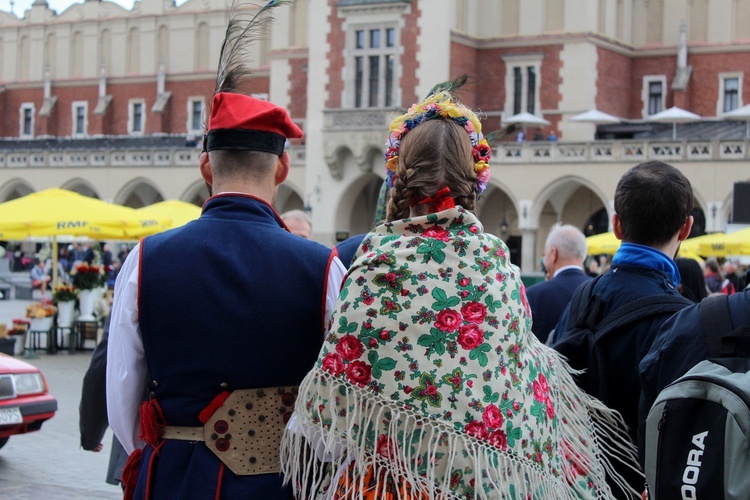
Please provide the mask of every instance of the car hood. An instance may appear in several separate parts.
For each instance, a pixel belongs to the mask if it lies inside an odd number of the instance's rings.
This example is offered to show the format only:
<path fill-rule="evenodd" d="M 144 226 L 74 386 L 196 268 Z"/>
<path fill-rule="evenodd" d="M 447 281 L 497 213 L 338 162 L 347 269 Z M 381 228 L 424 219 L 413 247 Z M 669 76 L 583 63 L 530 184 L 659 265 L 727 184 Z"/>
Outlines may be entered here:
<path fill-rule="evenodd" d="M 0 353 L 0 373 L 8 373 L 33 372 L 40 371 L 36 367 L 19 359 Z"/>

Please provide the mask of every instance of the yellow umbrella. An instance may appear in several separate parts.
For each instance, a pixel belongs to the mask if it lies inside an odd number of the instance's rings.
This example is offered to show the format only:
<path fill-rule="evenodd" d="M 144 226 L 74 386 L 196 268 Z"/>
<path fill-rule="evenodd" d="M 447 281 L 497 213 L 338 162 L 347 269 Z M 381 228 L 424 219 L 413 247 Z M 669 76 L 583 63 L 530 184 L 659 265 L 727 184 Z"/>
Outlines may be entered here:
<path fill-rule="evenodd" d="M 74 192 L 56 188 L 52 188 L 30 194 L 26 196 L 0 204 L 0 234 L 17 237 L 66 235 L 83 236 L 98 239 L 132 239 L 130 231 L 141 231 L 146 228 L 155 227 L 164 222 L 150 217 L 145 217 L 134 209 L 84 196 Z"/>
<path fill-rule="evenodd" d="M 19 240 L 35 236 L 48 236 L 53 238 L 53 282 L 57 277 L 57 235 L 85 236 L 96 239 L 134 239 L 136 233 L 141 234 L 145 231 L 155 232 L 165 222 L 149 217 L 145 217 L 134 209 L 84 196 L 74 192 L 56 188 L 51 188 L 0 204 L 0 239 L 9 240 Z"/>
<path fill-rule="evenodd" d="M 750 255 L 750 227 L 730 234 L 719 233 L 722 237 L 700 245 L 701 254 L 719 257 L 724 257 L 730 255 Z"/>
<path fill-rule="evenodd" d="M 202 212 L 201 208 L 191 203 L 178 200 L 166 200 L 138 209 L 137 212 L 148 217 L 160 219 L 169 219 L 172 221 L 168 228 L 173 228 L 178 227 L 198 218 Z"/>
<path fill-rule="evenodd" d="M 709 255 L 702 251 L 703 245 L 710 245 L 722 240 L 727 236 L 723 233 L 711 233 L 687 239 L 681 243 L 681 249 L 690 252 L 696 253 L 702 255 Z"/>
<path fill-rule="evenodd" d="M 591 236 L 586 238 L 588 250 L 586 254 L 591 255 L 607 254 L 612 255 L 616 252 L 620 245 L 621 241 L 617 239 L 613 232 L 608 232 Z M 680 257 L 692 258 L 699 261 L 703 260 L 694 249 L 691 245 L 686 245 L 690 240 L 684 240 L 678 253 Z M 698 239 L 693 237 L 693 240 Z"/>
<path fill-rule="evenodd" d="M 613 232 L 608 232 L 591 236 L 586 238 L 588 250 L 588 255 L 608 254 L 613 255 L 619 247 L 621 242 L 615 236 Z"/>

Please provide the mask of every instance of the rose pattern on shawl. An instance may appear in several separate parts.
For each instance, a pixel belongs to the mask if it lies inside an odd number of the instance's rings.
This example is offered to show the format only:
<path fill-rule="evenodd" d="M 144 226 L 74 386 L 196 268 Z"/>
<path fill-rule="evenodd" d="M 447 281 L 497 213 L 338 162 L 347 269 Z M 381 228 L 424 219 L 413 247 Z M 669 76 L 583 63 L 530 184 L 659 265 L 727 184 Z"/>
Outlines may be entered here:
<path fill-rule="evenodd" d="M 325 356 L 322 362 L 322 368 L 330 373 L 336 377 L 344 372 L 345 366 L 342 360 L 342 356 L 337 353 L 332 353 L 328 352 Z"/>
<path fill-rule="evenodd" d="M 339 340 L 336 350 L 346 361 L 353 361 L 361 357 L 363 352 L 363 346 L 361 341 L 356 336 L 350 335 L 346 335 Z"/>
<path fill-rule="evenodd" d="M 351 382 L 358 386 L 363 386 L 370 382 L 372 367 L 366 363 L 361 361 L 354 361 L 345 367 L 346 378 Z"/>
<path fill-rule="evenodd" d="M 453 332 L 457 330 L 462 323 L 461 314 L 457 311 L 451 309 L 447 309 L 437 313 L 436 317 L 435 326 L 442 332 Z"/>
<path fill-rule="evenodd" d="M 463 319 L 471 323 L 481 324 L 484 320 L 487 315 L 487 308 L 485 305 L 478 302 L 470 302 L 461 307 L 461 314 L 463 317 Z"/>
<path fill-rule="evenodd" d="M 432 238 L 437 239 L 441 241 L 446 242 L 450 241 L 450 233 L 445 229 L 439 226 L 434 226 L 425 230 L 421 235 L 425 238 Z"/>
<path fill-rule="evenodd" d="M 483 344 L 484 340 L 484 333 L 477 325 L 472 323 L 461 327 L 459 333 L 457 341 L 463 349 L 471 350 Z"/>
<path fill-rule="evenodd" d="M 546 382 L 553 369 L 545 360 L 524 356 L 523 342 L 530 337 L 531 317 L 519 270 L 509 262 L 509 251 L 500 239 L 484 233 L 477 217 L 460 207 L 435 214 L 382 224 L 365 237 L 344 282 L 331 326 L 319 358 L 320 386 L 334 385 L 341 396 L 352 390 L 348 384 L 386 402 L 391 407 L 415 413 L 499 451 L 530 461 L 557 476 L 564 467 L 551 442 L 558 424 L 555 408 L 556 395 Z M 341 417 L 356 412 L 344 396 L 328 399 L 323 390 L 306 407 L 312 423 L 330 423 L 330 411 Z M 375 454 L 391 457 L 393 446 L 415 446 L 400 439 L 389 441 L 383 428 L 370 424 L 367 429 L 358 425 L 348 428 L 355 442 L 363 437 Z M 474 491 L 474 474 L 469 468 L 449 470 L 450 488 L 465 497 Z M 420 474 L 426 473 L 427 452 L 420 451 Z"/>

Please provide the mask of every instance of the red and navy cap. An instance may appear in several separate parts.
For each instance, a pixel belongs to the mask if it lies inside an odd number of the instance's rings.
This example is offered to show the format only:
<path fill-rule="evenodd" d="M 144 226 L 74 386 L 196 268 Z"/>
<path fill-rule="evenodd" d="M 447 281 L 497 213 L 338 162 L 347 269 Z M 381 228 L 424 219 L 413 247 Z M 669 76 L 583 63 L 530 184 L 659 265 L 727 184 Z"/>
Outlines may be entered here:
<path fill-rule="evenodd" d="M 240 93 L 220 92 L 214 95 L 210 116 L 203 146 L 203 151 L 222 150 L 236 150 L 259 151 L 282 155 L 286 139 L 303 137 L 303 132 L 291 119 L 286 110 L 270 102 L 258 99 Z"/>

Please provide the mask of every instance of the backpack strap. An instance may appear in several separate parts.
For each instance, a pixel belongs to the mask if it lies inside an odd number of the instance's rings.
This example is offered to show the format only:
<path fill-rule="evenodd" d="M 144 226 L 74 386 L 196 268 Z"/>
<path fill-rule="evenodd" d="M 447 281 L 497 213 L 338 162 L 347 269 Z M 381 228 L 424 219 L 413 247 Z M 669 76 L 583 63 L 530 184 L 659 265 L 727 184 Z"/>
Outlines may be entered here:
<path fill-rule="evenodd" d="M 594 342 L 598 342 L 603 337 L 612 331 L 622 327 L 637 320 L 640 320 L 650 316 L 667 313 L 672 314 L 693 303 L 681 295 L 658 295 L 643 297 L 631 302 L 617 309 L 605 319 L 601 323 L 596 329 Z"/>
<path fill-rule="evenodd" d="M 724 294 L 718 294 L 706 298 L 701 301 L 699 306 L 702 326 L 709 350 L 709 356 L 713 358 L 721 356 L 721 338 L 726 334 L 732 331 L 732 325 L 728 303 L 728 295 Z"/>
<path fill-rule="evenodd" d="M 593 329 L 596 324 L 597 315 L 599 307 L 599 301 L 598 297 L 594 297 L 593 292 L 595 286 L 601 277 L 600 275 L 585 282 L 581 288 L 580 293 L 576 295 L 571 303 L 569 314 L 569 318 L 574 321 L 574 325 L 579 328 L 588 328 Z"/>

